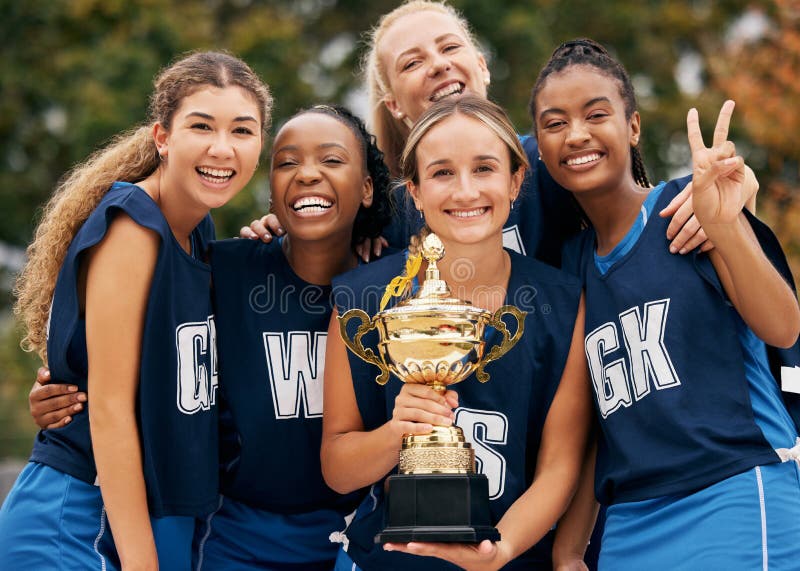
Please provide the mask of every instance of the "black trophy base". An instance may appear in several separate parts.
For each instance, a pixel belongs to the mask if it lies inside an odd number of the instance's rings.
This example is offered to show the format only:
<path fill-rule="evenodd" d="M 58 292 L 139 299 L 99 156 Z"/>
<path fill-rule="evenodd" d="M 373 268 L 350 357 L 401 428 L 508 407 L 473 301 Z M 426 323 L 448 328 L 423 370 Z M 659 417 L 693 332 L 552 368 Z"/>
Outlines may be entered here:
<path fill-rule="evenodd" d="M 386 511 L 387 527 L 375 537 L 375 543 L 405 543 L 413 541 L 457 543 L 478 543 L 486 539 L 497 542 L 501 536 L 492 524 L 489 507 L 488 480 L 484 474 L 398 474 L 390 477 Z"/>

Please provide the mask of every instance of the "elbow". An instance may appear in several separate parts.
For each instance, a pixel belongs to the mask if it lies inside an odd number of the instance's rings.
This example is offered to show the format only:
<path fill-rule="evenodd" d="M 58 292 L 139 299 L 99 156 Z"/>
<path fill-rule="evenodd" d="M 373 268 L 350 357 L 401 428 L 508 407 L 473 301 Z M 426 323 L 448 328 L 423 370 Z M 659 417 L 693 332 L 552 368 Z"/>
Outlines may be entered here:
<path fill-rule="evenodd" d="M 772 343 L 775 347 L 784 348 L 792 347 L 798 340 L 800 336 L 800 308 L 795 301 L 793 309 L 784 321 L 784 326 L 780 336 L 776 343 Z"/>
<path fill-rule="evenodd" d="M 786 349 L 792 347 L 798 341 L 798 337 L 800 337 L 800 320 L 795 320 L 795 321 L 787 325 L 786 330 L 772 345 L 779 348 Z"/>
<path fill-rule="evenodd" d="M 347 494 L 358 489 L 352 485 L 352 483 L 343 470 L 339 469 L 335 456 L 335 452 L 331 450 L 332 445 L 323 441 L 320 457 L 321 463 L 321 468 L 324 481 L 329 488 L 339 494 Z"/>
<path fill-rule="evenodd" d="M 783 320 L 781 328 L 775 328 L 764 335 L 760 336 L 765 343 L 774 347 L 785 349 L 792 347 L 797 342 L 800 335 L 800 317 L 796 318 L 794 317 Z"/>

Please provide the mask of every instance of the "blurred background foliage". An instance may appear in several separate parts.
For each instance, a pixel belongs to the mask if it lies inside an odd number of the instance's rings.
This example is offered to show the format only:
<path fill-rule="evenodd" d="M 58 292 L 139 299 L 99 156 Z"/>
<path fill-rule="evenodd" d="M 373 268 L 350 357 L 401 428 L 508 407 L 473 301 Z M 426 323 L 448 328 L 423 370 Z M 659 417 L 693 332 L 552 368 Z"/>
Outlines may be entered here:
<path fill-rule="evenodd" d="M 192 49 L 227 49 L 248 61 L 272 87 L 276 99 L 275 126 L 299 108 L 317 102 L 343 102 L 364 116 L 366 103 L 357 68 L 364 47 L 362 34 L 399 3 L 395 0 L 25 0 L 0 0 L 0 223 L 0 457 L 28 455 L 34 431 L 25 400 L 37 366 L 36 359 L 21 352 L 10 312 L 10 287 L 37 218 L 37 211 L 61 175 L 116 133 L 143 121 L 153 74 L 179 54 Z M 471 23 L 489 60 L 492 77 L 490 96 L 508 109 L 520 133 L 530 130 L 526 102 L 538 71 L 558 43 L 579 36 L 592 37 L 609 46 L 633 75 L 643 118 L 643 152 L 653 180 L 689 172 L 684 116 L 690 107 L 697 106 L 705 132 L 710 133 L 723 99 L 737 100 L 732 137 L 760 179 L 759 214 L 776 229 L 791 258 L 796 279 L 800 274 L 800 146 L 796 141 L 800 128 L 800 1 L 698 0 L 560 0 L 453 0 Z M 232 203 L 214 214 L 220 237 L 235 235 L 242 224 L 265 212 L 268 202 L 267 166 L 263 166 L 251 184 Z"/>

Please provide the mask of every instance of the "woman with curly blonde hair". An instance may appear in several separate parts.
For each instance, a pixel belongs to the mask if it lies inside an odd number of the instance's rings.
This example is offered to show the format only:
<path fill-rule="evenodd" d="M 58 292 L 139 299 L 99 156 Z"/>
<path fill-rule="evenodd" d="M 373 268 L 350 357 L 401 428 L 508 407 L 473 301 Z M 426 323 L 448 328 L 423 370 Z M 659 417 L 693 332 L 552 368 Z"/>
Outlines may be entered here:
<path fill-rule="evenodd" d="M 179 59 L 156 78 L 149 123 L 117 138 L 76 168 L 59 186 L 48 204 L 29 251 L 29 261 L 17 284 L 17 313 L 26 325 L 25 347 L 38 352 L 51 368 L 53 378 L 88 392 L 92 406 L 68 425 L 39 432 L 30 459 L 0 511 L 0 568 L 158 569 L 189 569 L 194 521 L 215 508 L 218 487 L 215 330 L 209 294 L 210 270 L 202 255 L 214 232 L 208 211 L 226 203 L 249 181 L 257 166 L 273 103 L 267 87 L 243 61 L 224 53 L 201 52 Z"/>

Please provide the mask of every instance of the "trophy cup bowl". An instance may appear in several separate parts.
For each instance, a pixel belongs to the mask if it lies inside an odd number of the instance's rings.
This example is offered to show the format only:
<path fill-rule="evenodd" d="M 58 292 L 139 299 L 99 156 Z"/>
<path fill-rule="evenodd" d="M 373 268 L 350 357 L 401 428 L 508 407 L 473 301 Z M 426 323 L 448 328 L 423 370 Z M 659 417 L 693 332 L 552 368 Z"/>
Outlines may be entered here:
<path fill-rule="evenodd" d="M 499 358 L 514 346 L 523 334 L 525 313 L 510 305 L 503 306 L 494 313 L 453 297 L 444 281 L 440 279 L 436 261 L 443 256 L 444 250 L 437 236 L 429 234 L 424 241 L 423 254 L 429 264 L 424 282 L 417 295 L 371 317 L 361 309 L 352 309 L 338 317 L 342 338 L 350 351 L 381 370 L 375 381 L 383 386 L 392 372 L 403 382 L 427 385 L 442 394 L 448 386 L 461 382 L 474 373 L 483 384 L 490 378 L 483 368 L 490 362 Z M 484 539 L 499 540 L 499 532 L 493 527 L 489 511 L 488 481 L 484 475 L 475 473 L 474 451 L 458 426 L 435 426 L 429 434 L 404 435 L 399 456 L 398 474 L 389 477 L 387 526 L 374 540 L 379 543 L 425 541 L 477 543 Z M 486 326 L 490 326 L 502 334 L 502 341 L 486 352 Z M 377 353 L 363 346 L 361 338 L 372 329 L 378 332 Z M 501 318 L 506 314 L 513 316 L 518 324 L 512 336 Z M 361 322 L 353 337 L 348 336 L 347 325 L 354 318 Z"/>

